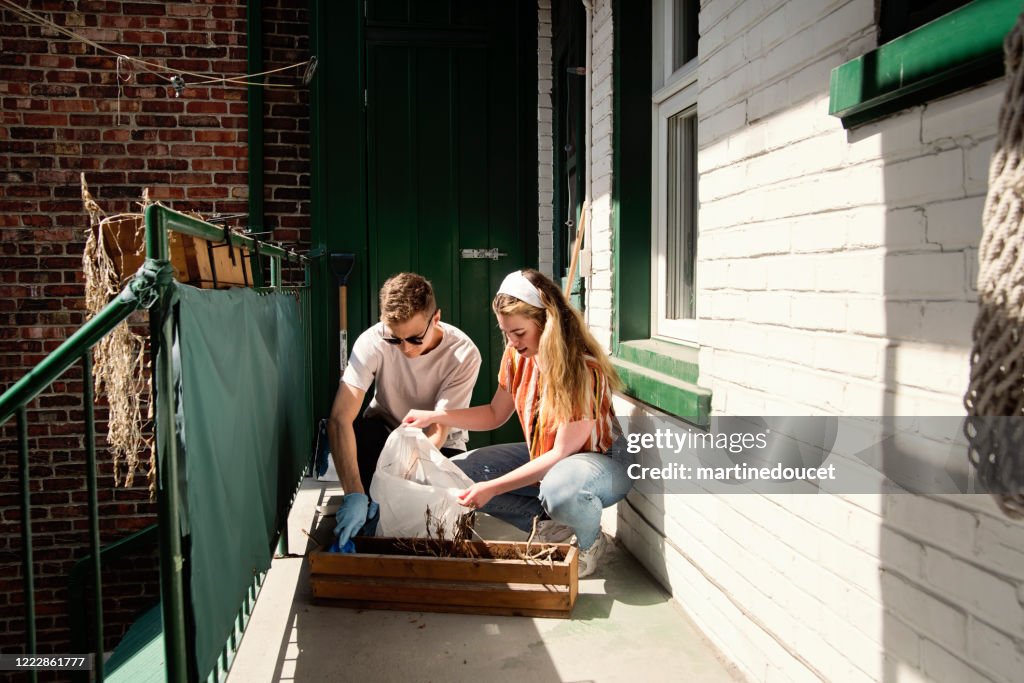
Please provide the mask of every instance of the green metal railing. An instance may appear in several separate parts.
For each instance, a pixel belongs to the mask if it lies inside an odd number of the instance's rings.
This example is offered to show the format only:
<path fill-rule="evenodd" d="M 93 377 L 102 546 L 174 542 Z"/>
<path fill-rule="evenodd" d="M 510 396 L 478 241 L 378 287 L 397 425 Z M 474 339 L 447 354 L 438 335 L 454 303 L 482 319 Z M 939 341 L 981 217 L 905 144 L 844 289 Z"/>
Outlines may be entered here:
<path fill-rule="evenodd" d="M 93 615 L 93 622 L 89 625 L 86 610 L 86 588 L 91 584 L 95 587 L 95 577 L 99 574 L 101 567 L 100 556 L 103 562 L 109 562 L 129 553 L 137 553 L 142 548 L 152 549 L 156 546 L 158 539 L 158 525 L 154 524 L 102 548 L 99 556 L 92 554 L 82 558 L 74 565 L 68 580 L 69 601 L 70 653 L 81 653 L 89 650 L 86 634 L 90 632 L 102 632 L 102 613 L 97 610 Z M 88 673 L 83 671 L 78 680 L 89 681 Z"/>
<path fill-rule="evenodd" d="M 100 545 L 91 348 L 137 310 L 149 309 L 151 353 L 157 360 L 153 367 L 154 405 L 164 424 L 173 424 L 172 370 L 170 353 L 158 353 L 159 349 L 170 348 L 171 337 L 169 308 L 172 274 L 169 257 L 168 230 L 248 249 L 261 272 L 264 258 L 268 259 L 271 289 L 281 288 L 282 260 L 306 267 L 306 289 L 309 284 L 309 263 L 305 257 L 244 235 L 237 234 L 156 204 L 145 209 L 146 262 L 119 295 L 41 362 L 0 396 L 0 427 L 14 416 L 17 422 L 18 464 L 20 489 L 25 617 L 25 654 L 37 654 L 33 550 L 29 469 L 28 404 L 73 365 L 81 362 L 85 421 L 86 476 L 88 491 L 90 557 L 94 607 L 93 623 L 94 681 L 103 682 L 102 549 Z M 186 637 L 186 612 L 181 539 L 176 522 L 182 502 L 177 492 L 178 468 L 175 439 L 162 439 L 158 454 L 158 523 L 160 539 L 160 565 L 168 682 L 186 681 L 189 677 Z M 304 317 L 309 321 L 309 296 L 301 296 Z M 308 323 L 305 327 L 307 350 L 311 343 Z M 248 609 L 243 606 L 239 621 L 242 625 Z M 37 681 L 36 671 L 29 672 L 30 680 Z"/>

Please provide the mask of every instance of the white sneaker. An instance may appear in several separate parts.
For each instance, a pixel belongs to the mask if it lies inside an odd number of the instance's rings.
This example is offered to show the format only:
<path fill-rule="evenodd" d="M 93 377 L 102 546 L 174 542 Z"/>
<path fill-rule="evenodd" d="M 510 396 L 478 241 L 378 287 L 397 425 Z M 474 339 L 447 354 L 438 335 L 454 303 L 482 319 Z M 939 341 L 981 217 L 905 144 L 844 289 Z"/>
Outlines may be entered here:
<path fill-rule="evenodd" d="M 604 532 L 601 532 L 597 539 L 591 547 L 585 550 L 580 550 L 578 558 L 578 577 L 583 578 L 593 574 L 599 564 L 601 559 L 608 549 L 612 541 Z"/>
<path fill-rule="evenodd" d="M 574 529 L 567 525 L 551 520 L 545 520 L 537 523 L 533 541 L 539 543 L 568 543 L 574 534 Z"/>

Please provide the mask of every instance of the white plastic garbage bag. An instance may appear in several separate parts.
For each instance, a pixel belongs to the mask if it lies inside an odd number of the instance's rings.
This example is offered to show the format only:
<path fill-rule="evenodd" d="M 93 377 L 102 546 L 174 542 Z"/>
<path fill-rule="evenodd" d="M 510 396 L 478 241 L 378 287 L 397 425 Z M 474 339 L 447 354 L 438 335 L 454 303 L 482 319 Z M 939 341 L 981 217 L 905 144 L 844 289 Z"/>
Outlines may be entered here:
<path fill-rule="evenodd" d="M 457 502 L 457 494 L 472 485 L 471 479 L 440 453 L 419 428 L 400 426 L 391 433 L 381 453 L 370 487 L 370 497 L 380 505 L 380 513 L 377 536 L 412 538 L 433 535 L 434 525 L 439 519 L 445 538 L 452 539 L 459 516 L 471 511 Z M 428 534 L 426 512 L 429 507 L 432 519 L 431 530 Z"/>

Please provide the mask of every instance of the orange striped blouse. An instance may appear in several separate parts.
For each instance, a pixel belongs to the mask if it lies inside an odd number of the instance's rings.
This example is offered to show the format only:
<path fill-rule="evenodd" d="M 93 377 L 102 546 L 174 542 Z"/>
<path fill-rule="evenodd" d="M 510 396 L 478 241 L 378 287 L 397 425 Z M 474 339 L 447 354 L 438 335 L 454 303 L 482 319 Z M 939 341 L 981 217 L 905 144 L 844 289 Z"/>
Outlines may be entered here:
<path fill-rule="evenodd" d="M 499 386 L 513 395 L 515 408 L 521 424 L 532 460 L 552 449 L 559 424 L 552 424 L 545 418 L 541 399 L 544 390 L 543 377 L 535 358 L 522 358 L 512 345 L 507 345 L 501 361 L 498 377 Z M 595 419 L 595 425 L 588 440 L 578 452 L 607 452 L 616 437 L 611 386 L 593 356 L 585 356 L 590 377 L 591 390 L 588 394 L 588 403 L 580 409 L 574 419 Z"/>

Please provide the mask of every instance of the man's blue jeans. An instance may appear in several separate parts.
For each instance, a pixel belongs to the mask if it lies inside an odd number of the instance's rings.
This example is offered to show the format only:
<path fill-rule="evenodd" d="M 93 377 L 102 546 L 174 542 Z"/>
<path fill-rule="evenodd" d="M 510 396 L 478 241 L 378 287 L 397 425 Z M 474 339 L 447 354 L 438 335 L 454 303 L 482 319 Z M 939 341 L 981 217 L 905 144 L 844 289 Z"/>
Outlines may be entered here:
<path fill-rule="evenodd" d="M 532 529 L 533 518 L 546 512 L 549 518 L 574 528 L 580 549 L 588 549 L 599 537 L 602 509 L 616 503 L 627 495 L 633 483 L 627 475 L 628 463 L 621 462 L 610 455 L 595 453 L 578 453 L 562 459 L 550 469 L 538 486 L 527 486 L 493 497 L 481 510 L 528 532 Z M 525 442 L 487 446 L 450 459 L 475 482 L 494 480 L 530 461 L 529 452 Z"/>

